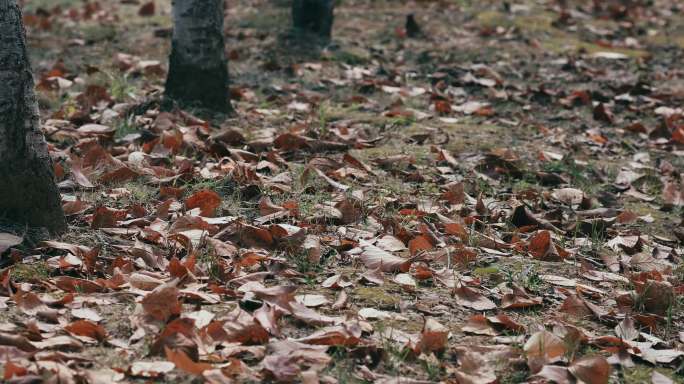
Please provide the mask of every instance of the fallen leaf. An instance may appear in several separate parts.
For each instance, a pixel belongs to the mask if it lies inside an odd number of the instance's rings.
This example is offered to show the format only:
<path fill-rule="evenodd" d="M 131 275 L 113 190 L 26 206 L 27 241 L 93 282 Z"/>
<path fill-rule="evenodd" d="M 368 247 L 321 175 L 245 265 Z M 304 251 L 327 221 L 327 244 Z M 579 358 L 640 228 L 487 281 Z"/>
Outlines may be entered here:
<path fill-rule="evenodd" d="M 216 210 L 221 204 L 221 199 L 219 195 L 215 192 L 211 190 L 202 190 L 196 192 L 185 200 L 185 208 L 190 209 L 199 208 L 201 216 L 209 217 L 213 217 Z"/>
<path fill-rule="evenodd" d="M 465 286 L 461 286 L 453 290 L 455 299 L 457 304 L 462 306 L 471 308 L 480 311 L 484 311 L 494 309 L 496 308 L 496 304 L 487 298 L 483 295 L 474 290 Z"/>
<path fill-rule="evenodd" d="M 523 348 L 527 357 L 529 367 L 533 374 L 538 373 L 542 368 L 545 365 L 560 361 L 567 352 L 567 346 L 561 339 L 549 331 L 543 330 L 534 334 L 528 339 Z"/>
<path fill-rule="evenodd" d="M 600 356 L 587 356 L 574 361 L 570 365 L 568 369 L 573 376 L 581 382 L 589 384 L 607 384 L 609 381 L 611 370 L 610 366 L 604 357 Z"/>
<path fill-rule="evenodd" d="M 0 254 L 4 253 L 8 249 L 15 246 L 19 245 L 23 242 L 23 238 L 7 233 L 0 233 Z"/>
<path fill-rule="evenodd" d="M 421 339 L 416 348 L 423 353 L 438 352 L 436 353 L 442 352 L 446 349 L 449 332 L 449 329 L 432 318 L 426 318 L 421 335 Z"/>
<path fill-rule="evenodd" d="M 181 350 L 173 350 L 165 346 L 165 353 L 167 360 L 173 363 L 176 368 L 190 374 L 200 376 L 205 371 L 213 368 L 211 364 L 202 363 L 198 363 L 193 361 Z"/>
<path fill-rule="evenodd" d="M 175 364 L 171 362 L 164 361 L 148 362 L 139 361 L 134 363 L 129 367 L 129 371 L 132 376 L 139 377 L 156 378 L 170 372 L 175 368 Z"/>
<path fill-rule="evenodd" d="M 167 283 L 156 288 L 151 292 L 144 296 L 141 302 L 142 306 L 146 314 L 156 321 L 165 322 L 172 316 L 181 314 L 181 304 L 179 300 L 179 290 L 173 285 Z"/>
<path fill-rule="evenodd" d="M 81 336 L 89 338 L 101 342 L 105 340 L 107 336 L 105 328 L 99 325 L 88 320 L 77 320 L 65 326 L 64 329 L 69 333 L 74 336 Z"/>
<path fill-rule="evenodd" d="M 618 337 L 627 341 L 636 340 L 639 336 L 639 331 L 635 328 L 635 324 L 633 318 L 628 315 L 626 315 L 624 319 L 615 327 L 615 332 Z"/>
<path fill-rule="evenodd" d="M 373 245 L 366 245 L 362 247 L 362 252 L 359 256 L 367 268 L 372 269 L 378 269 L 378 268 L 384 272 L 408 272 L 412 262 L 411 259 L 406 259 L 396 256 Z"/>

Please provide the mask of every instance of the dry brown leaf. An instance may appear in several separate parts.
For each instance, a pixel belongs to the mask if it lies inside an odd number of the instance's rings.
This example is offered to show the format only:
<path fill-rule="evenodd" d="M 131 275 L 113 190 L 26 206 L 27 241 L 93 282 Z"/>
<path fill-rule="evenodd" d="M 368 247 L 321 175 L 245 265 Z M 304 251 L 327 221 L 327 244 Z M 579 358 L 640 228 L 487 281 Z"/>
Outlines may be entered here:
<path fill-rule="evenodd" d="M 453 293 L 457 304 L 466 307 L 474 309 L 480 311 L 484 311 L 494 309 L 497 307 L 496 304 L 486 297 L 475 290 L 466 286 L 462 285 L 454 290 Z"/>
<path fill-rule="evenodd" d="M 611 368 L 605 358 L 601 356 L 587 356 L 574 361 L 569 367 L 569 372 L 581 382 L 588 384 L 607 384 L 610 378 Z"/>
<path fill-rule="evenodd" d="M 449 329 L 432 318 L 426 318 L 421 335 L 421 339 L 417 346 L 417 350 L 423 353 L 427 353 L 434 352 L 438 353 L 442 352 L 446 349 L 449 332 Z"/>
<path fill-rule="evenodd" d="M 558 337 L 549 331 L 543 330 L 532 335 L 525 344 L 523 348 L 526 354 L 528 361 L 528 365 L 532 373 L 538 373 L 544 365 L 554 363 L 561 360 L 567 351 L 567 345 Z"/>
<path fill-rule="evenodd" d="M 615 332 L 617 336 L 627 341 L 636 340 L 639 336 L 639 331 L 635 328 L 635 324 L 634 320 L 630 315 L 626 315 L 624 319 L 615 327 Z"/>
<path fill-rule="evenodd" d="M 311 369 L 317 371 L 321 370 L 326 367 L 331 360 L 330 356 L 326 353 L 327 347 L 314 345 L 303 344 L 299 342 L 290 340 L 279 340 L 270 343 L 268 347 L 270 353 L 263 360 L 262 365 L 265 371 L 276 380 L 282 382 L 290 382 L 295 381 L 302 371 Z"/>
<path fill-rule="evenodd" d="M 104 327 L 100 325 L 87 320 L 77 320 L 65 326 L 64 329 L 69 333 L 74 336 L 81 336 L 96 340 L 100 342 L 104 341 L 107 337 L 106 331 Z"/>
<path fill-rule="evenodd" d="M 348 322 L 342 325 L 339 325 L 327 327 L 321 329 L 308 336 L 296 340 L 296 341 L 307 344 L 337 346 L 347 346 L 349 347 L 357 345 L 360 341 L 361 331 L 360 327 L 355 323 Z"/>
<path fill-rule="evenodd" d="M 22 237 L 16 236 L 12 234 L 6 233 L 0 233 L 0 254 L 4 253 L 8 249 L 12 247 L 16 246 L 22 243 L 23 239 Z"/>
<path fill-rule="evenodd" d="M 412 261 L 411 259 L 406 259 L 396 256 L 373 245 L 368 244 L 362 247 L 362 252 L 359 256 L 367 268 L 372 269 L 378 269 L 378 268 L 384 272 L 403 272 L 405 273 L 409 271 Z"/>
<path fill-rule="evenodd" d="M 575 384 L 575 379 L 570 373 L 567 367 L 552 365 L 544 365 L 540 371 L 531 377 L 534 379 L 538 378 L 546 380 L 558 384 Z"/>
<path fill-rule="evenodd" d="M 205 371 L 213 368 L 211 364 L 201 363 L 196 362 L 191 359 L 181 350 L 173 350 L 167 347 L 164 348 L 167 360 L 173 363 L 176 368 L 193 375 L 201 376 L 203 373 Z"/>
<path fill-rule="evenodd" d="M 478 315 L 480 314 L 470 316 L 465 324 L 461 327 L 461 331 L 465 333 L 470 333 L 487 336 L 497 336 L 498 332 L 493 328 L 484 315 Z"/>
<path fill-rule="evenodd" d="M 190 209 L 199 208 L 201 216 L 209 217 L 213 217 L 216 210 L 221 204 L 221 199 L 219 195 L 215 192 L 211 190 L 202 190 L 195 193 L 186 199 L 185 204 L 185 208 Z"/>
<path fill-rule="evenodd" d="M 161 361 L 152 362 L 144 361 L 140 361 L 138 362 L 134 362 L 129 368 L 129 372 L 132 376 L 139 377 L 156 378 L 170 372 L 175 368 L 175 364 L 171 362 Z"/>
<path fill-rule="evenodd" d="M 510 361 L 518 356 L 516 352 L 509 347 L 505 346 L 480 346 L 467 345 L 455 347 L 455 351 L 458 357 L 459 365 L 453 372 L 459 384 L 492 384 L 497 382 L 496 368 L 501 361 Z"/>
<path fill-rule="evenodd" d="M 146 315 L 148 315 L 151 319 L 165 323 L 173 316 L 181 314 L 181 304 L 179 300 L 179 291 L 174 284 L 169 284 L 167 283 L 156 288 L 142 299 L 141 303 Z"/>

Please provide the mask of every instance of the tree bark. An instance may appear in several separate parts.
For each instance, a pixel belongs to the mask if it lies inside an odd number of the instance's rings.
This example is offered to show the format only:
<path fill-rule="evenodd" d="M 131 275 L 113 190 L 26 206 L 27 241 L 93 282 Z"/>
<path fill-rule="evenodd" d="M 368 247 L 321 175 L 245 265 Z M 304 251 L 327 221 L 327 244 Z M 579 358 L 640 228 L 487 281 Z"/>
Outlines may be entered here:
<path fill-rule="evenodd" d="M 232 112 L 229 97 L 227 59 L 225 54 L 224 31 L 224 0 L 172 0 L 174 25 L 168 75 L 165 93 L 166 97 L 179 103 L 184 106 L 196 106 L 221 112 Z"/>
<path fill-rule="evenodd" d="M 0 0 L 0 217 L 25 225 L 47 228 L 52 234 L 60 233 L 66 230 L 66 222 L 61 205 L 61 198 L 54 179 L 54 173 L 46 142 L 40 128 L 39 115 L 32 74 L 27 54 L 26 39 L 21 12 L 15 0 Z"/>
<path fill-rule="evenodd" d="M 293 24 L 295 31 L 327 40 L 331 38 L 332 29 L 334 18 L 334 6 L 335 0 L 293 0 L 292 11 Z"/>

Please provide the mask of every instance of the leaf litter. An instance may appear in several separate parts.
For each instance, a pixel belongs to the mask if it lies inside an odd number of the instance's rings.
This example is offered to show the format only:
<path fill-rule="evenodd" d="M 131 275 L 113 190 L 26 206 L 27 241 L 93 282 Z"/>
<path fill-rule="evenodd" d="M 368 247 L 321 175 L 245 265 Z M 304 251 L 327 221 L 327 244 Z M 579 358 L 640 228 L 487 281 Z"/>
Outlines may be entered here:
<path fill-rule="evenodd" d="M 194 111 L 160 112 L 153 95 L 163 86 L 169 21 L 148 23 L 156 15 L 168 16 L 168 4 L 68 2 L 52 9 L 28 0 L 25 9 L 46 133 L 71 230 L 63 238 L 32 245 L 23 229 L 0 230 L 0 250 L 6 267 L 0 276 L 0 343 L 7 382 L 29 382 L 40 377 L 56 382 L 241 382 L 246 381 L 472 383 L 516 382 L 607 383 L 641 375 L 654 383 L 682 382 L 683 338 L 684 146 L 681 71 L 672 66 L 683 51 L 682 6 L 668 1 L 626 7 L 620 2 L 524 2 L 500 5 L 430 2 L 419 8 L 411 3 L 387 7 L 380 3 L 338 6 L 334 45 L 314 54 L 283 39 L 284 26 L 275 23 L 287 10 L 274 5 L 231 4 L 227 31 L 232 80 L 231 94 L 240 118 L 202 118 Z M 126 32 L 118 28 L 125 17 L 141 21 Z M 85 54 L 96 47 L 108 53 L 99 58 Z M 110 33 L 120 34 L 117 46 L 108 45 Z"/>

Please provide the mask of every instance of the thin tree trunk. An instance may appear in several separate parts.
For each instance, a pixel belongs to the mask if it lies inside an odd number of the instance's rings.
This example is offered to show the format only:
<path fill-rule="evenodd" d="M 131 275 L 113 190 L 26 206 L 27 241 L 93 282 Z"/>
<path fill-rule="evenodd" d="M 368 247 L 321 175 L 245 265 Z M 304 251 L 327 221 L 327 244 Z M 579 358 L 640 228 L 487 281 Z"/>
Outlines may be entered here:
<path fill-rule="evenodd" d="M 174 25 L 171 54 L 169 60 L 169 71 L 166 83 L 166 97 L 186 106 L 196 106 L 222 112 L 233 112 L 229 99 L 227 59 L 225 55 L 224 34 L 224 0 L 172 0 Z"/>
<path fill-rule="evenodd" d="M 67 227 L 61 204 L 61 198 L 55 183 L 52 163 L 44 137 L 40 129 L 38 108 L 34 88 L 34 83 L 27 54 L 26 41 L 21 12 L 15 0 L 0 0 L 0 216 L 11 221 L 35 227 L 46 227 L 52 234 L 63 232 Z"/>
<path fill-rule="evenodd" d="M 293 0 L 292 11 L 293 25 L 295 30 L 306 35 L 313 36 L 327 40 L 331 38 L 332 29 L 334 18 L 334 6 L 335 0 Z"/>

